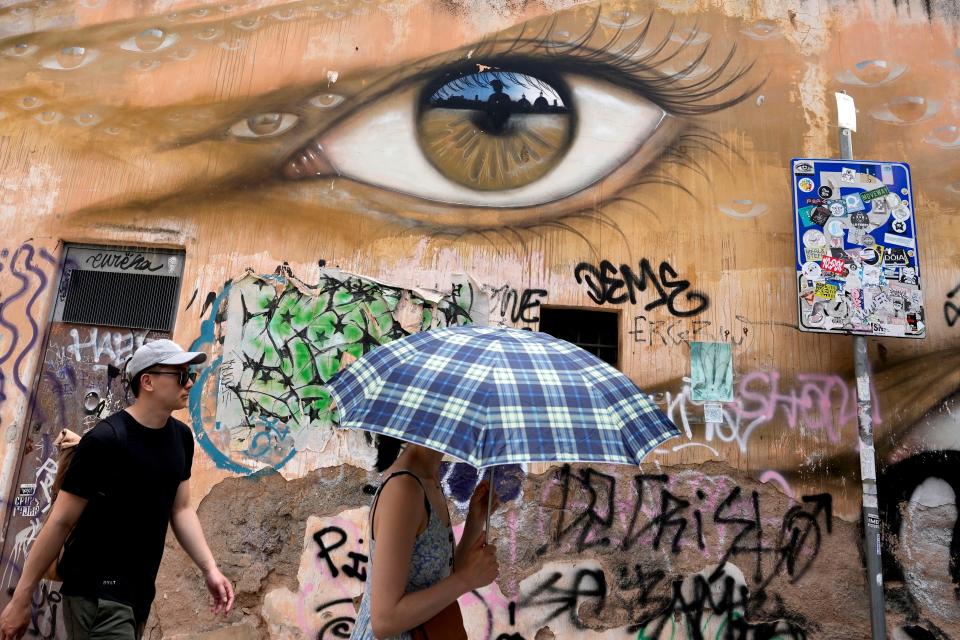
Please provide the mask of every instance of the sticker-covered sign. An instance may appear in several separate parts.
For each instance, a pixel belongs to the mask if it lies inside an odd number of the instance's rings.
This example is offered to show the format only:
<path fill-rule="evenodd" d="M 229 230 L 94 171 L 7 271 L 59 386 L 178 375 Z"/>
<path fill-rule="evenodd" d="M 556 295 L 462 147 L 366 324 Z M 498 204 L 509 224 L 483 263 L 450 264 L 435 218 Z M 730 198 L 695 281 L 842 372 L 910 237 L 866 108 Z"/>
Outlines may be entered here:
<path fill-rule="evenodd" d="M 802 331 L 922 338 L 925 334 L 925 315 L 915 222 L 914 200 L 909 167 L 906 163 L 809 159 L 792 159 L 799 327 Z M 813 195 L 819 196 L 822 201 L 810 202 Z"/>

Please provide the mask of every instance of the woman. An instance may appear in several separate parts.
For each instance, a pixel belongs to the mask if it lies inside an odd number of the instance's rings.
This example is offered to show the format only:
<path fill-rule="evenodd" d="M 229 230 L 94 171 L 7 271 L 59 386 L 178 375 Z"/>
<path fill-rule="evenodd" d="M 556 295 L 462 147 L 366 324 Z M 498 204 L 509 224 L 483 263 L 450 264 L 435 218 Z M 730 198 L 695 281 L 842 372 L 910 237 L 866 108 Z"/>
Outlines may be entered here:
<path fill-rule="evenodd" d="M 377 436 L 378 455 L 377 468 L 384 476 L 371 507 L 370 570 L 351 640 L 367 640 L 373 638 L 409 638 L 409 631 L 432 618 L 462 595 L 491 583 L 499 574 L 495 547 L 484 543 L 483 528 L 486 517 L 488 482 L 481 482 L 471 499 L 461 541 L 455 546 L 447 503 L 440 484 L 439 471 L 443 453 L 383 436 Z"/>

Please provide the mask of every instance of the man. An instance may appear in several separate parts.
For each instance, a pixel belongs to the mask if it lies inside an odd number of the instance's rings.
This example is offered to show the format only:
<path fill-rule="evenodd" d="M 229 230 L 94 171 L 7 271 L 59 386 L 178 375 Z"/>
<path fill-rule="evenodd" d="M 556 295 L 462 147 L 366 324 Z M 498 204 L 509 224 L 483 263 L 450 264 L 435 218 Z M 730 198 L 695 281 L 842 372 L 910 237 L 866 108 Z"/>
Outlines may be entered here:
<path fill-rule="evenodd" d="M 190 428 L 170 416 L 172 411 L 185 408 L 195 376 L 188 368 L 207 359 L 204 353 L 186 352 L 171 340 L 157 340 L 141 346 L 127 363 L 125 374 L 136 400 L 132 406 L 100 422 L 81 439 L 49 516 L 30 552 L 12 599 L 0 617 L 0 640 L 16 639 L 22 637 L 30 620 L 31 598 L 43 573 L 64 547 L 60 563 L 65 627 L 71 640 L 139 640 L 155 594 L 155 580 L 162 556 L 168 521 L 178 540 L 203 573 L 217 613 L 229 611 L 235 599 L 230 581 L 220 572 L 206 542 L 196 511 L 191 505 L 189 485 L 194 444 Z"/>

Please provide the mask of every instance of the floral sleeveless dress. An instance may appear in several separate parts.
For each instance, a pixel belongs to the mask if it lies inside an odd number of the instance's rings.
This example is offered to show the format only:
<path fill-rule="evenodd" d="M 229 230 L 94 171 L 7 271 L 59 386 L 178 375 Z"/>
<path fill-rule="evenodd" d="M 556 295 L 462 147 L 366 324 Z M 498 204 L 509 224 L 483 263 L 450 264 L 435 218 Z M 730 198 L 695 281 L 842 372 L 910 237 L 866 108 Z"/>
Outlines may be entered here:
<path fill-rule="evenodd" d="M 424 489 L 424 501 L 428 516 L 428 522 L 424 531 L 415 538 L 410 570 L 405 592 L 409 593 L 430 587 L 450 575 L 453 565 L 454 539 L 452 529 L 444 525 L 431 507 Z M 407 471 L 399 471 L 386 478 L 380 486 L 375 497 L 370 517 L 371 529 L 369 548 L 369 569 L 360 606 L 351 636 L 351 640 L 375 640 L 370 619 L 370 593 L 375 567 L 374 557 L 376 544 L 372 534 L 373 514 L 381 491 L 389 480 L 399 475 L 409 475 L 415 478 L 423 489 L 423 484 L 417 476 Z M 405 632 L 393 637 L 398 640 L 410 640 L 410 634 Z"/>

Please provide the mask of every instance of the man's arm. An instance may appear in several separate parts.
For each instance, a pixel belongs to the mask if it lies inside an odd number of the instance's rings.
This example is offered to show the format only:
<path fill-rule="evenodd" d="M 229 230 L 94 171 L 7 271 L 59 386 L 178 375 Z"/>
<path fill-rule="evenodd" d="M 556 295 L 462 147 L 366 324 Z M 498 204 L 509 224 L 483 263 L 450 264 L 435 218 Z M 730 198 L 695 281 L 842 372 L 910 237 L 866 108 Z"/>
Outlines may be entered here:
<path fill-rule="evenodd" d="M 207 587 L 214 599 L 213 611 L 226 613 L 231 609 L 234 601 L 234 593 L 231 583 L 219 570 L 205 539 L 200 522 L 195 510 L 190 504 L 189 480 L 184 480 L 179 485 L 171 513 L 171 524 L 177 540 L 198 567 L 203 572 Z"/>
<path fill-rule="evenodd" d="M 0 640 L 11 640 L 21 637 L 29 623 L 32 596 L 43 574 L 58 555 L 68 535 L 79 519 L 88 501 L 66 491 L 61 490 L 53 504 L 50 515 L 33 544 L 11 600 L 0 616 Z"/>

